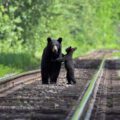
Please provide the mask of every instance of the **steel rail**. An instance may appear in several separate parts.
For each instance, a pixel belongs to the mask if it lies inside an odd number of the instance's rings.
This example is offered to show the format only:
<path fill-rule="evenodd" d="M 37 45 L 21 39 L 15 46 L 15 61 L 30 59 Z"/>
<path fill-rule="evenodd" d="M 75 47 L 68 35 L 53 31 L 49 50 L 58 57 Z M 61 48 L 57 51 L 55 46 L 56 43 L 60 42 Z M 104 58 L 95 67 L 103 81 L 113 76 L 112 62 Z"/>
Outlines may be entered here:
<path fill-rule="evenodd" d="M 27 84 L 29 84 L 37 80 L 39 80 L 40 76 L 40 70 L 32 70 L 34 71 L 25 72 L 18 75 L 14 75 L 9 77 L 6 77 L 0 80 L 0 97 L 3 96 L 7 95 L 7 94 L 12 92 L 16 90 L 21 87 L 22 87 Z"/>
<path fill-rule="evenodd" d="M 86 108 L 87 110 L 86 106 L 87 107 L 90 101 L 90 99 L 93 94 L 95 87 L 96 84 L 100 75 L 102 72 L 101 72 L 104 66 L 105 60 L 105 58 L 104 58 L 101 63 L 99 68 L 97 72 L 93 77 L 88 86 L 88 87 L 85 92 L 82 98 L 79 102 L 79 103 L 76 108 L 75 111 L 70 119 L 71 120 L 83 120 L 85 117 L 85 113 L 87 113 L 86 110 L 87 112 Z"/>

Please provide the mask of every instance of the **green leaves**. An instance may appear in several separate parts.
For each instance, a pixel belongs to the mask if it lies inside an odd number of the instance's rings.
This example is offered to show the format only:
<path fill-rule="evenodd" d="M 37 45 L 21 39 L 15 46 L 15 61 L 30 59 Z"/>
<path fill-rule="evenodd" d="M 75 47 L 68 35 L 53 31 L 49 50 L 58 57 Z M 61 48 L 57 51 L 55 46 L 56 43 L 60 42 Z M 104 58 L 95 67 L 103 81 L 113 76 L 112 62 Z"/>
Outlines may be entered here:
<path fill-rule="evenodd" d="M 0 6 L 0 52 L 9 52 L 16 53 L 20 52 L 29 54 L 38 58 L 41 56 L 43 49 L 46 44 L 46 38 L 49 36 L 54 38 L 63 37 L 63 51 L 67 46 L 72 45 L 74 47 L 78 47 L 77 51 L 75 52 L 75 56 L 78 56 L 92 49 L 105 48 L 120 48 L 118 43 L 120 34 L 119 35 L 120 13 L 120 4 L 119 0 L 69 0 L 69 2 L 65 0 L 27 0 L 8 0 L 7 6 L 1 3 Z"/>
<path fill-rule="evenodd" d="M 14 23 L 21 23 L 22 21 L 20 17 L 18 17 L 14 19 Z"/>
<path fill-rule="evenodd" d="M 33 4 L 32 3 L 32 0 L 28 0 L 29 5 Z"/>
<path fill-rule="evenodd" d="M 9 6 L 9 11 L 11 14 L 15 12 L 17 9 L 17 7 Z"/>

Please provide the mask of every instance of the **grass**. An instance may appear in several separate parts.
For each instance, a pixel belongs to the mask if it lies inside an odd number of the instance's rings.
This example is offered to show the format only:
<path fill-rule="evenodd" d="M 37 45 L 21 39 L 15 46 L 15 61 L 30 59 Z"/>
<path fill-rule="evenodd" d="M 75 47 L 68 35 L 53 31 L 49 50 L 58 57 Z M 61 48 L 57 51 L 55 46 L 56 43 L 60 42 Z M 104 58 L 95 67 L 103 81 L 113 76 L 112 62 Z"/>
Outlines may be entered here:
<path fill-rule="evenodd" d="M 15 69 L 8 66 L 3 66 L 5 65 L 0 64 L 0 75 L 1 77 L 5 75 L 5 74 L 16 73 L 20 72 L 22 70 Z"/>
<path fill-rule="evenodd" d="M 39 66 L 40 62 L 39 64 L 39 60 L 31 55 L 29 55 L 25 53 L 0 53 L 0 77 L 4 76 L 6 74 L 15 73 L 19 73 L 21 72 L 30 70 L 35 69 Z"/>

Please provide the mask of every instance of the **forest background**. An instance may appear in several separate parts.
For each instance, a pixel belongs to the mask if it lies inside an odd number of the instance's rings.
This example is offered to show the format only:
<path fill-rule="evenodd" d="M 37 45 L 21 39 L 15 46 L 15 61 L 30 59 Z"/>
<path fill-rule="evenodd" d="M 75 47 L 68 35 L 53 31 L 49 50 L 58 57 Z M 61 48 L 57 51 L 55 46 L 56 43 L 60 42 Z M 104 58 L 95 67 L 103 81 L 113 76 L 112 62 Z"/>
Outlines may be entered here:
<path fill-rule="evenodd" d="M 120 49 L 120 0 L 0 0 L 0 76 L 10 73 L 17 73 L 32 69 L 40 68 L 40 61 L 43 49 L 46 45 L 46 40 L 48 36 L 54 38 L 62 37 L 63 39 L 62 47 L 64 52 L 65 48 L 71 45 L 78 48 L 74 55 L 76 57 L 86 54 L 88 52 L 100 49 Z"/>

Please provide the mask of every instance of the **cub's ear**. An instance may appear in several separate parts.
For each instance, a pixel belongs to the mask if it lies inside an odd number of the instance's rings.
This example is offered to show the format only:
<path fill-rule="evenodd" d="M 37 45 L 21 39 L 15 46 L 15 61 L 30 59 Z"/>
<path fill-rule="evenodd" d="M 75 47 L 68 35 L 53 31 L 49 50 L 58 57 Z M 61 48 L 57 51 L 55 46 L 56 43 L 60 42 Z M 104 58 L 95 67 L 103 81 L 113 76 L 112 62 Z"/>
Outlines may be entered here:
<path fill-rule="evenodd" d="M 72 47 L 70 46 L 69 45 L 68 50 L 72 50 Z"/>
<path fill-rule="evenodd" d="M 51 38 L 49 36 L 47 39 L 48 43 L 51 42 Z"/>
<path fill-rule="evenodd" d="M 62 38 L 60 36 L 60 39 L 59 37 L 57 41 L 60 43 L 62 42 Z"/>

